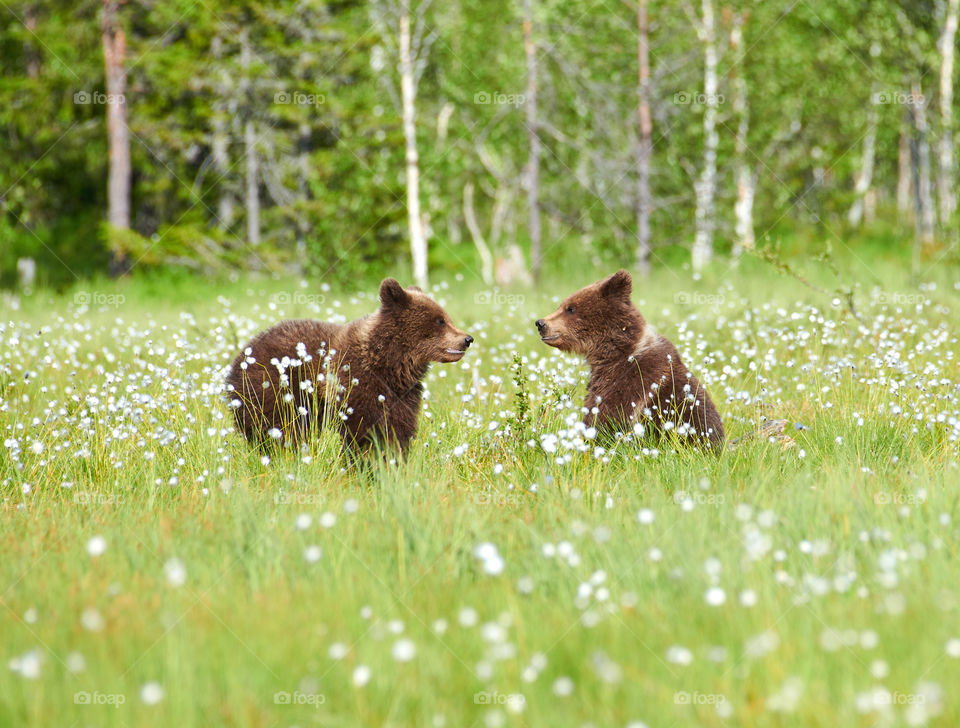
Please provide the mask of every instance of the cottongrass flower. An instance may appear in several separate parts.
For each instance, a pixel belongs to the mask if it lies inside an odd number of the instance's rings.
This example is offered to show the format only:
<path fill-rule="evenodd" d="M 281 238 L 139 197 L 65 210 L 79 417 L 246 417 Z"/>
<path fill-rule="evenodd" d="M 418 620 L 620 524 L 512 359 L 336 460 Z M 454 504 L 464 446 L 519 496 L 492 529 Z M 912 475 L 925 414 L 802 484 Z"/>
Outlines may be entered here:
<path fill-rule="evenodd" d="M 152 706 L 161 702 L 164 698 L 165 692 L 163 687 L 157 682 L 152 681 L 144 684 L 140 690 L 140 699 L 145 705 Z"/>
<path fill-rule="evenodd" d="M 171 587 L 177 588 L 183 586 L 186 581 L 187 575 L 186 568 L 182 561 L 176 558 L 171 558 L 164 564 L 164 571 L 167 582 Z"/>
<path fill-rule="evenodd" d="M 494 544 L 485 542 L 478 545 L 474 550 L 474 557 L 482 562 L 482 567 L 484 572 L 490 575 L 498 575 L 502 573 L 506 564 Z"/>
<path fill-rule="evenodd" d="M 566 697 L 572 694 L 574 690 L 574 683 L 572 679 L 566 676 L 561 676 L 555 680 L 552 686 L 552 690 L 554 694 L 560 697 Z"/>
<path fill-rule="evenodd" d="M 398 662 L 409 662 L 416 656 L 416 647 L 412 640 L 408 639 L 400 639 L 392 646 L 391 654 L 394 660 Z"/>
<path fill-rule="evenodd" d="M 364 687 L 369 682 L 371 675 L 371 670 L 368 666 L 360 664 L 354 669 L 352 675 L 352 682 L 355 687 Z"/>
<path fill-rule="evenodd" d="M 321 559 L 322 555 L 322 548 L 316 545 L 309 545 L 304 551 L 304 559 L 309 563 L 315 563 Z"/>
<path fill-rule="evenodd" d="M 105 538 L 99 534 L 89 539 L 86 545 L 86 550 L 89 555 L 94 558 L 101 556 L 107 549 L 107 542 Z"/>

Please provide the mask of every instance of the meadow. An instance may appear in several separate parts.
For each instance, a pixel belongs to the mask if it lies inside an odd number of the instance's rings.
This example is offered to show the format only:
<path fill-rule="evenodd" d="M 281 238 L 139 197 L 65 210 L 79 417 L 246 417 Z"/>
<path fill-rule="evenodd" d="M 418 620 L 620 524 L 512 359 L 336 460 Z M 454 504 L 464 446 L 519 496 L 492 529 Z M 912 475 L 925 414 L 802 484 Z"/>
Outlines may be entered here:
<path fill-rule="evenodd" d="M 789 420 L 785 441 L 750 437 L 718 456 L 630 437 L 600 444 L 579 423 L 587 369 L 577 358 L 541 345 L 532 322 L 554 309 L 561 296 L 613 270 L 571 272 L 534 290 L 491 290 L 457 276 L 435 282 L 431 292 L 477 341 L 458 364 L 431 366 L 418 435 L 406 460 L 349 462 L 329 432 L 301 451 L 257 452 L 236 433 L 222 394 L 224 369 L 250 335 L 285 317 L 347 320 L 377 308 L 375 284 L 358 293 L 332 290 L 322 282 L 257 278 L 218 282 L 142 278 L 0 297 L 0 726 L 649 726 L 950 726 L 960 724 L 960 570 L 957 558 L 960 467 L 960 276 L 955 266 L 928 265 L 914 283 L 901 264 L 876 258 L 848 261 L 838 275 L 810 263 L 808 285 L 755 260 L 703 274 L 665 270 L 634 286 L 634 301 L 709 388 L 732 439 L 750 434 L 767 418 Z"/>

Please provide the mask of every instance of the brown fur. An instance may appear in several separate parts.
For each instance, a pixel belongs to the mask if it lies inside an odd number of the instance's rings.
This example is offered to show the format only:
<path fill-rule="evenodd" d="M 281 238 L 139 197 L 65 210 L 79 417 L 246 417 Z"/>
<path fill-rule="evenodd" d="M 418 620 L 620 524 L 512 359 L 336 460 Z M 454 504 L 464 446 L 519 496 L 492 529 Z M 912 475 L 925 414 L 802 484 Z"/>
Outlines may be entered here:
<path fill-rule="evenodd" d="M 380 286 L 381 307 L 375 313 L 344 325 L 307 320 L 285 320 L 255 337 L 236 358 L 227 377 L 228 396 L 239 430 L 252 442 L 263 444 L 273 440 L 302 442 L 313 428 L 327 424 L 335 426 L 350 445 L 367 446 L 379 439 L 406 448 L 416 431 L 423 381 L 430 362 L 454 362 L 460 359 L 474 339 L 452 325 L 446 312 L 418 288 L 403 289 L 397 281 L 387 278 Z M 278 439 L 269 432 L 275 428 L 281 435 Z"/>
<path fill-rule="evenodd" d="M 706 390 L 684 365 L 675 346 L 651 328 L 630 300 L 632 281 L 628 272 L 622 270 L 609 277 L 584 288 L 565 299 L 556 312 L 536 322 L 542 340 L 549 345 L 584 356 L 592 369 L 586 401 L 585 424 L 610 432 L 627 431 L 637 421 L 657 433 L 685 425 L 693 430 L 685 440 L 693 442 L 707 442 L 713 446 L 723 446 L 724 436 L 722 421 Z"/>

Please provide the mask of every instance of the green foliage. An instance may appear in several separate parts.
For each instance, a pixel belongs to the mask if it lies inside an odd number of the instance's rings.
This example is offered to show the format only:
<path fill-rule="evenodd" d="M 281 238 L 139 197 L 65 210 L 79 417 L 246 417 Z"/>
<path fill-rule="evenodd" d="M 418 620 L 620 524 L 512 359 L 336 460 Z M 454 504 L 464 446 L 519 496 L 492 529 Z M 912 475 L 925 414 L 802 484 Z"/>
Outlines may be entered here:
<path fill-rule="evenodd" d="M 393 4 L 299 0 L 121 4 L 120 19 L 128 38 L 128 121 L 131 134 L 133 233 L 151 245 L 138 265 L 210 268 L 210 247 L 240 252 L 246 244 L 246 127 L 253 124 L 264 255 L 319 277 L 345 281 L 378 276 L 406 265 L 409 254 Z M 750 115 L 746 161 L 757 176 L 755 227 L 762 246 L 768 235 L 837 243 L 847 236 L 846 219 L 861 161 L 863 135 L 873 113 L 878 122 L 873 183 L 879 216 L 854 234 L 887 236 L 898 246 L 913 233 L 911 219 L 894 209 L 898 151 L 911 81 L 921 79 L 934 155 L 940 130 L 937 44 L 943 25 L 943 3 L 895 1 L 789 5 L 742 0 L 716 6 L 720 86 L 717 249 L 731 249 L 735 195 L 733 76 L 745 79 Z M 99 1 L 32 0 L 0 18 L 0 112 L 4 162 L 0 170 L 0 286 L 13 283 L 17 257 L 35 257 L 45 281 L 59 285 L 105 269 L 113 242 L 105 227 L 107 155 Z M 473 184 L 475 217 L 496 258 L 528 242 L 524 179 L 528 149 L 524 102 L 527 80 L 519 5 L 505 0 L 478 3 L 433 3 L 422 17 L 431 45 L 418 80 L 417 123 L 423 216 L 430 234 L 432 267 L 472 275 L 478 268 L 463 210 L 464 188 Z M 539 135 L 542 143 L 540 194 L 548 274 L 578 264 L 630 265 L 635 235 L 636 19 L 629 3 L 585 11 L 581 2 L 545 0 L 532 3 L 538 70 Z M 653 182 L 655 264 L 685 262 L 694 224 L 694 182 L 703 163 L 703 48 L 694 27 L 699 6 L 668 0 L 650 4 L 654 133 Z M 217 266 L 270 267 L 250 255 L 216 254 Z M 745 17 L 739 55 L 729 46 L 734 14 Z M 952 220 L 938 231 L 946 248 L 955 234 Z"/>

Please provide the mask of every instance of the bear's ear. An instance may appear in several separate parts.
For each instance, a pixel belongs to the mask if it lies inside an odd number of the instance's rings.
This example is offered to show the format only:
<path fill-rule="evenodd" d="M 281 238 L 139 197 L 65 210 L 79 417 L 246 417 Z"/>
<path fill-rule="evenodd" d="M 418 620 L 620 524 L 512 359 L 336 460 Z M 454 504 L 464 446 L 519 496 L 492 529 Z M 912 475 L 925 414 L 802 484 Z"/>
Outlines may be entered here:
<path fill-rule="evenodd" d="M 424 292 L 422 288 L 418 286 L 414 285 L 415 286 L 410 286 L 405 290 L 409 291 L 413 291 L 417 292 L 422 293 Z"/>
<path fill-rule="evenodd" d="M 387 278 L 381 284 L 379 292 L 380 300 L 384 308 L 399 307 L 408 304 L 410 300 L 410 296 L 394 278 Z"/>
<path fill-rule="evenodd" d="M 611 276 L 601 282 L 600 291 L 604 296 L 612 298 L 620 298 L 629 300 L 632 289 L 632 280 L 630 274 L 625 270 L 621 269 Z"/>

